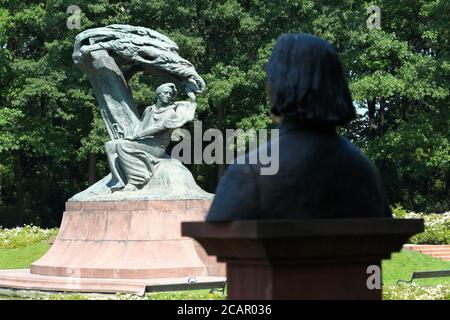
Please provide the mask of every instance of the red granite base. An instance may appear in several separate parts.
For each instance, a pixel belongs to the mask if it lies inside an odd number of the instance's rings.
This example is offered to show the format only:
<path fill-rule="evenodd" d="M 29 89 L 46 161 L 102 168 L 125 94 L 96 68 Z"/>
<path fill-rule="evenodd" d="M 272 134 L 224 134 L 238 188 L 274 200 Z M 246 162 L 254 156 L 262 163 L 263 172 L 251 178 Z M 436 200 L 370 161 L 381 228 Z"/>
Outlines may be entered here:
<path fill-rule="evenodd" d="M 181 236 L 181 221 L 202 221 L 210 205 L 211 200 L 140 200 L 135 201 L 73 202 L 67 203 L 59 233 L 50 250 L 41 258 L 31 265 L 30 272 L 36 275 L 91 278 L 135 279 L 163 278 L 193 276 L 225 275 L 225 267 L 208 256 L 200 246 L 190 239 Z"/>

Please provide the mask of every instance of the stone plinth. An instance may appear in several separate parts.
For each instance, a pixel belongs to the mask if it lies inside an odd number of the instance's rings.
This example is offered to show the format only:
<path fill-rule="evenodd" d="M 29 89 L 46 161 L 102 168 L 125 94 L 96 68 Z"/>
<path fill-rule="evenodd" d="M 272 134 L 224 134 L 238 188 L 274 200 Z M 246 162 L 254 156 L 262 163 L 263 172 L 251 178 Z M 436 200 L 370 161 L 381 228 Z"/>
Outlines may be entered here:
<path fill-rule="evenodd" d="M 218 260 L 227 264 L 228 299 L 382 299 L 381 289 L 368 289 L 367 280 L 372 273 L 367 274 L 367 268 L 372 265 L 381 266 L 381 260 L 390 258 L 391 253 L 401 250 L 402 246 L 413 234 L 423 231 L 423 220 L 413 219 L 371 218 L 373 219 L 293 220 L 263 221 L 237 221 L 225 223 L 188 222 L 182 223 L 182 234 L 196 239 L 205 249 L 208 254 L 217 256 Z"/>
<path fill-rule="evenodd" d="M 215 257 L 208 256 L 200 245 L 191 239 L 181 235 L 181 222 L 186 221 L 203 221 L 212 200 L 200 200 L 155 200 L 67 202 L 59 232 L 53 244 L 47 253 L 32 264 L 29 271 L 23 270 L 0 271 L 0 287 L 43 290 L 97 292 L 131 292 L 142 293 L 145 287 L 157 283 L 162 285 L 192 283 L 189 279 L 193 277 L 198 284 L 192 286 L 212 284 L 225 280 L 225 265 L 216 261 Z"/>
<path fill-rule="evenodd" d="M 110 278 L 133 279 L 196 276 L 205 276 L 215 272 L 221 273 L 214 264 L 209 273 L 207 267 L 211 261 L 192 240 L 181 236 L 180 226 L 182 221 L 202 221 L 210 205 L 210 200 L 161 200 L 159 201 L 138 201 L 68 202 L 66 208 L 58 236 L 49 251 L 41 258 L 31 265 L 30 273 L 48 276 L 63 276 L 89 278 Z"/>

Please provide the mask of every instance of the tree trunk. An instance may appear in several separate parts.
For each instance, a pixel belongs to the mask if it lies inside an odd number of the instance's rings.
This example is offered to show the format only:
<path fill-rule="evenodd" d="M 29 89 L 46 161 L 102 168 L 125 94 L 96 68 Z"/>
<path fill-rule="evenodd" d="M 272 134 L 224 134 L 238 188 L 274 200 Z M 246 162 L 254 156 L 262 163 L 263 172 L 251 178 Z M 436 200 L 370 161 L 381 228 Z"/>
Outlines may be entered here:
<path fill-rule="evenodd" d="M 385 115 L 386 101 L 384 96 L 383 95 L 380 99 L 380 133 L 382 134 L 384 131 Z"/>
<path fill-rule="evenodd" d="M 1 175 L 0 177 L 0 205 L 2 205 L 2 188 L 1 179 Z"/>
<path fill-rule="evenodd" d="M 97 181 L 96 170 L 96 165 L 97 161 L 96 154 L 94 153 L 89 153 L 89 163 L 88 176 L 89 186 L 93 185 Z"/>
<path fill-rule="evenodd" d="M 13 169 L 15 177 L 17 202 L 16 205 L 16 222 L 18 226 L 23 226 L 24 220 L 24 184 L 23 175 L 22 160 L 19 151 L 15 150 L 12 152 L 13 158 Z"/>
<path fill-rule="evenodd" d="M 369 123 L 369 131 L 371 136 L 373 136 L 374 135 L 377 128 L 377 126 L 375 122 L 375 114 L 376 98 L 372 98 L 367 100 L 368 109 Z"/>
<path fill-rule="evenodd" d="M 407 119 L 407 112 L 406 112 L 408 100 L 407 102 L 406 100 L 402 98 L 401 101 L 401 114 L 402 120 L 406 121 Z"/>

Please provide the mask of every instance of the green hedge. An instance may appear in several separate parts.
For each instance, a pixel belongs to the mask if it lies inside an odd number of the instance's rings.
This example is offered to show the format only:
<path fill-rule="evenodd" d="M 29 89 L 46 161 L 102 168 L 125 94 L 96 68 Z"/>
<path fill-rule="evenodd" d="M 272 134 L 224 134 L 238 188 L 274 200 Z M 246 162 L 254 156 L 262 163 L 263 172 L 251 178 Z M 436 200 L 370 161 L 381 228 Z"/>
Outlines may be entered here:
<path fill-rule="evenodd" d="M 39 242 L 45 240 L 47 240 L 51 237 L 56 236 L 58 232 L 58 228 L 48 229 L 43 229 L 36 226 L 30 225 L 25 225 L 24 227 L 20 227 L 14 228 L 9 229 L 0 227 L 0 249 L 6 249 L 19 248 L 31 245 Z"/>
<path fill-rule="evenodd" d="M 410 238 L 409 242 L 413 244 L 450 244 L 450 211 L 440 214 L 430 214 L 410 212 L 405 210 L 400 206 L 396 206 L 393 210 L 394 217 L 399 218 L 403 218 L 418 219 L 420 218 L 424 219 L 425 227 L 425 231 Z"/>

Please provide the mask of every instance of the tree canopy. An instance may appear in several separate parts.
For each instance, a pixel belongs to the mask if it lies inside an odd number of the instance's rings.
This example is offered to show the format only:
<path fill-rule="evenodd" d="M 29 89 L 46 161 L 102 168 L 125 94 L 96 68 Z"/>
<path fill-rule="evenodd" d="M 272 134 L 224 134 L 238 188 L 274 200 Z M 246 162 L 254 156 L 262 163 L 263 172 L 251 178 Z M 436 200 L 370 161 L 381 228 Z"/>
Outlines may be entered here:
<path fill-rule="evenodd" d="M 58 225 L 65 200 L 108 172 L 103 146 L 107 137 L 88 79 L 73 64 L 71 57 L 75 35 L 85 29 L 116 23 L 148 27 L 167 35 L 179 45 L 181 55 L 193 63 L 207 84 L 207 90 L 198 100 L 197 118 L 203 121 L 203 127 L 255 129 L 271 126 L 268 101 L 265 90 L 265 66 L 277 37 L 286 32 L 306 32 L 322 37 L 335 47 L 342 61 L 350 86 L 354 102 L 360 112 L 359 118 L 340 130 L 360 147 L 379 167 L 384 178 L 390 200 L 408 209 L 440 212 L 448 210 L 450 197 L 449 90 L 450 73 L 449 22 L 450 2 L 443 0 L 364 1 L 344 0 L 290 0 L 276 1 L 254 0 L 149 0 L 145 1 L 127 0 L 76 1 L 81 10 L 80 29 L 69 29 L 65 24 L 71 14 L 66 12 L 72 1 L 56 0 L 38 1 L 0 0 L 0 225 L 11 225 L 31 222 L 48 226 Z M 142 73 L 132 79 L 133 96 L 140 110 L 153 103 L 155 87 L 159 81 Z M 199 184 L 210 192 L 214 191 L 218 178 L 216 166 L 203 164 L 190 167 Z M 369 29 L 366 22 L 369 16 L 366 9 L 373 4 L 381 8 L 381 29 Z"/>

